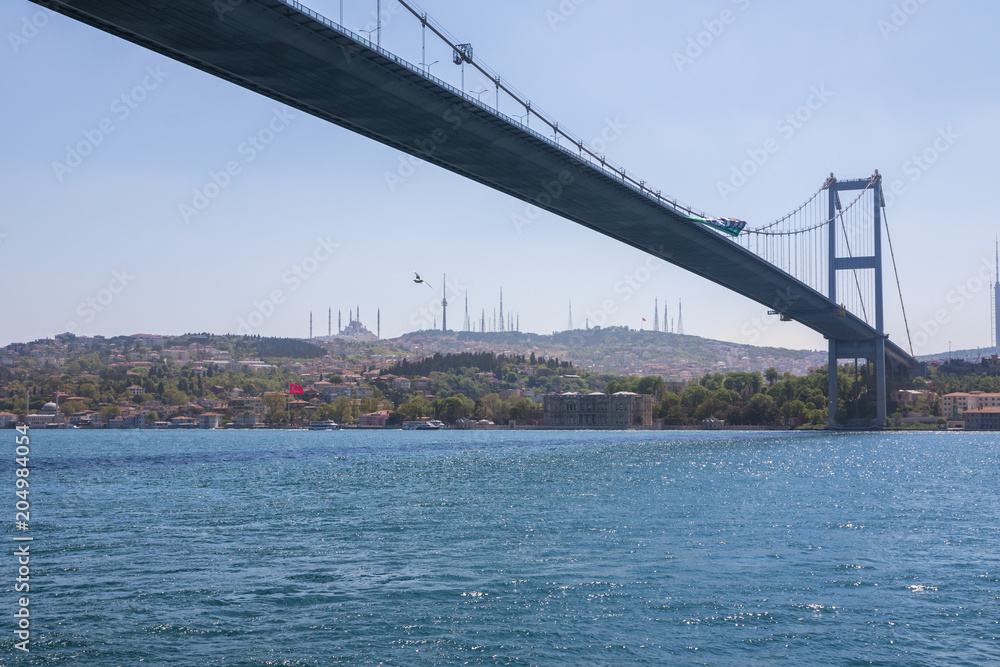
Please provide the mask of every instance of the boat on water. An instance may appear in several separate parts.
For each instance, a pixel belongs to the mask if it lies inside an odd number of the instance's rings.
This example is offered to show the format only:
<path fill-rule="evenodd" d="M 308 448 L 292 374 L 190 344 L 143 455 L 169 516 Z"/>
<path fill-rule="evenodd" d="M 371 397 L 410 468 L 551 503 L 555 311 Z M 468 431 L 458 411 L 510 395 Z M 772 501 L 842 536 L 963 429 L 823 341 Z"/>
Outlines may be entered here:
<path fill-rule="evenodd" d="M 340 428 L 339 424 L 332 420 L 323 420 L 319 421 L 311 421 L 308 426 L 309 430 L 336 430 Z"/>
<path fill-rule="evenodd" d="M 429 421 L 407 422 L 403 423 L 403 430 L 438 430 L 446 428 L 445 424 L 438 420 L 427 420 Z"/>

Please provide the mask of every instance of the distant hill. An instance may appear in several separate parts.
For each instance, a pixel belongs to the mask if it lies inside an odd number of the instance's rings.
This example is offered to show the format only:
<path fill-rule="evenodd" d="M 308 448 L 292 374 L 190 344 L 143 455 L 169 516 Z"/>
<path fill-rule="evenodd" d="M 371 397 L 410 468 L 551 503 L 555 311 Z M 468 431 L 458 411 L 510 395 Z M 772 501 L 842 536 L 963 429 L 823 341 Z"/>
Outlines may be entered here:
<path fill-rule="evenodd" d="M 310 342 L 301 339 L 232 335 L 203 334 L 188 334 L 168 339 L 167 344 L 187 346 L 192 343 L 207 345 L 230 352 L 234 359 L 259 358 L 267 358 L 314 359 L 322 357 L 327 353 L 324 349 Z"/>
<path fill-rule="evenodd" d="M 983 359 L 987 359 L 992 356 L 998 354 L 998 349 L 993 347 L 956 350 L 924 355 L 918 355 L 917 360 L 924 362 L 937 361 L 944 362 L 950 359 L 963 360 L 975 363 Z"/>
<path fill-rule="evenodd" d="M 423 331 L 410 333 L 382 342 L 415 354 L 488 352 L 552 357 L 571 362 L 575 367 L 596 372 L 635 375 L 657 375 L 682 379 L 702 376 L 705 372 L 746 371 L 763 371 L 772 366 L 779 371 L 804 375 L 812 368 L 823 366 L 827 360 L 827 352 L 751 346 L 679 334 L 634 330 L 623 327 L 593 328 L 586 330 L 570 330 L 547 335 L 514 332 L 496 333 Z"/>

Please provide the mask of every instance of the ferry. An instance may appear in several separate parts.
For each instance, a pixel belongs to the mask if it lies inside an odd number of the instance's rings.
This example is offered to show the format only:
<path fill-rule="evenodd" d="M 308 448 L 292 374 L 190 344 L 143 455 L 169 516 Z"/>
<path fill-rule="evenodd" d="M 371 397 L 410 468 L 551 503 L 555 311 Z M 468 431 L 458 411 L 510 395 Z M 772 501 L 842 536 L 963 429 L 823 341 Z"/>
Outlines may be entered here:
<path fill-rule="evenodd" d="M 340 428 L 339 424 L 332 420 L 325 420 L 321 421 L 311 421 L 308 426 L 309 430 L 336 430 Z"/>
<path fill-rule="evenodd" d="M 407 422 L 403 423 L 403 430 L 438 430 L 446 428 L 445 424 L 438 420 L 428 420 L 430 421 Z"/>

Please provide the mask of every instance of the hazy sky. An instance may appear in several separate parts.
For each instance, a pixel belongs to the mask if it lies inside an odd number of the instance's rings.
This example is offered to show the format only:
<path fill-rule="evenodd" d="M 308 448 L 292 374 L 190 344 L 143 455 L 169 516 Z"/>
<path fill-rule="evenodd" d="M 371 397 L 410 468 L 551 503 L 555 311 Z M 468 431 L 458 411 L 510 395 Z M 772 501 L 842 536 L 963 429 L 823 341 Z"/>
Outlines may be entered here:
<path fill-rule="evenodd" d="M 566 329 L 570 299 L 576 326 L 610 299 L 616 304 L 607 324 L 652 327 L 654 299 L 667 299 L 672 318 L 682 297 L 685 333 L 739 342 L 819 349 L 826 341 L 803 326 L 764 316 L 765 308 L 670 265 L 649 270 L 644 254 L 549 214 L 520 229 L 512 221 L 525 204 L 423 162 L 409 173 L 391 149 L 27 2 L 10 0 L 0 5 L 3 140 L 0 152 L 0 236 L 5 306 L 0 322 L 0 345 L 75 329 L 80 334 L 236 332 L 244 320 L 262 335 L 307 336 L 310 310 L 316 335 L 325 334 L 327 312 L 361 307 L 361 320 L 373 330 L 379 307 L 384 337 L 428 327 L 447 272 L 450 329 L 462 327 L 465 289 L 474 321 L 495 309 L 502 286 L 505 308 L 518 313 L 522 330 L 543 333 Z M 746 0 L 700 2 L 557 0 L 478 2 L 423 0 L 421 7 L 529 98 L 580 137 L 611 137 L 605 153 L 653 186 L 707 212 L 764 224 L 797 207 L 834 171 L 839 178 L 867 177 L 876 169 L 905 190 L 888 209 L 912 332 L 925 332 L 916 353 L 989 345 L 993 242 L 998 229 L 992 192 L 1000 146 L 1000 50 L 995 35 L 1000 9 L 996 2 L 851 1 L 836 3 Z M 383 45 L 411 62 L 420 63 L 420 23 L 384 0 L 392 17 L 383 30 Z M 771 139 L 780 149 L 736 192 L 719 193 L 733 169 Z M 345 25 L 356 31 L 373 26 L 375 0 L 345 0 Z M 887 268 L 887 327 L 894 340 L 907 346 L 891 269 Z M 450 52 L 434 44 L 427 49 L 432 73 L 459 85 L 460 68 L 450 63 Z M 195 198 L 230 161 L 240 169 L 209 201 Z M 778 124 L 812 98 L 810 116 L 790 133 Z M 306 5 L 335 20 L 340 12 L 338 0 L 309 0 Z M 78 161 L 67 150 L 83 143 L 87 154 Z M 466 90 L 483 87 L 467 69 Z M 417 269 L 435 289 L 411 282 Z M 403 182 L 386 182 L 403 168 Z"/>

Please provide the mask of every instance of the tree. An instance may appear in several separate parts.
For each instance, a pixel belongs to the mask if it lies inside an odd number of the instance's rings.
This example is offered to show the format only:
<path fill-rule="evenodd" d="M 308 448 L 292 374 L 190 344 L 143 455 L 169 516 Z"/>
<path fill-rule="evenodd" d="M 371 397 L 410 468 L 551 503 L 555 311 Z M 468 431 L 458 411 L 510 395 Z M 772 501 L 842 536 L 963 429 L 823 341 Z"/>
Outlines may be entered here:
<path fill-rule="evenodd" d="M 499 395 L 495 393 L 487 393 L 479 401 L 476 407 L 475 415 L 479 418 L 497 421 L 503 413 L 503 402 Z"/>
<path fill-rule="evenodd" d="M 266 408 L 269 413 L 274 413 L 280 410 L 285 410 L 287 403 L 287 399 L 285 395 L 281 393 L 272 392 L 264 394 L 263 398 L 263 402 Z"/>
<path fill-rule="evenodd" d="M 438 400 L 435 411 L 437 418 L 446 423 L 453 424 L 459 419 L 469 416 L 475 408 L 475 402 L 461 394 Z"/>
<path fill-rule="evenodd" d="M 665 392 L 660 403 L 654 403 L 654 410 L 653 414 L 654 418 L 667 418 L 669 412 L 671 408 L 678 408 L 681 404 L 681 397 L 672 392 Z"/>
<path fill-rule="evenodd" d="M 429 411 L 425 400 L 422 395 L 417 395 L 398 408 L 397 412 L 403 416 L 406 420 L 416 420 L 425 416 Z"/>
<path fill-rule="evenodd" d="M 695 418 L 699 420 L 703 420 L 718 414 L 724 414 L 728 409 L 728 405 L 717 398 L 710 396 L 698 406 L 695 412 Z"/>
<path fill-rule="evenodd" d="M 175 390 L 167 390 L 163 395 L 163 401 L 169 405 L 178 406 L 186 404 L 189 400 L 187 395 L 185 393 Z"/>
<path fill-rule="evenodd" d="M 117 417 L 121 415 L 121 410 L 120 406 L 116 405 L 109 405 L 101 408 L 99 413 L 103 418 L 108 419 Z"/>
<path fill-rule="evenodd" d="M 658 376 L 645 376 L 640 378 L 637 385 L 637 393 L 644 395 L 649 395 L 658 396 L 660 392 L 664 389 L 665 383 L 662 377 Z"/>
<path fill-rule="evenodd" d="M 804 415 L 806 411 L 806 404 L 802 401 L 797 399 L 784 403 L 781 408 L 781 413 L 785 418 L 795 419 Z"/>
<path fill-rule="evenodd" d="M 531 410 L 536 406 L 530 399 L 522 396 L 512 396 L 508 408 L 508 412 L 510 419 L 521 424 L 527 420 Z"/>
<path fill-rule="evenodd" d="M 349 424 L 354 423 L 353 405 L 351 399 L 341 396 L 335 399 L 330 405 L 332 409 L 331 417 L 340 424 Z"/>
<path fill-rule="evenodd" d="M 726 377 L 721 373 L 708 373 L 700 380 L 700 384 L 704 387 L 710 390 L 717 390 L 722 388 Z"/>
<path fill-rule="evenodd" d="M 699 384 L 691 384 L 684 388 L 681 400 L 684 407 L 691 413 L 709 396 L 709 391 L 703 386 Z"/>
<path fill-rule="evenodd" d="M 744 372 L 731 372 L 727 374 L 723 384 L 725 388 L 736 392 L 743 396 L 748 397 L 760 392 L 763 379 L 759 372 L 754 372 L 750 373 Z"/>
<path fill-rule="evenodd" d="M 777 381 L 779 377 L 778 371 L 772 366 L 768 368 L 765 372 L 764 376 L 767 381 L 769 386 L 773 385 Z"/>
<path fill-rule="evenodd" d="M 778 414 L 773 398 L 769 395 L 758 393 L 753 396 L 750 400 L 745 411 L 745 417 L 748 423 L 755 425 L 772 424 L 776 421 Z"/>
<path fill-rule="evenodd" d="M 80 412 L 86 409 L 84 403 L 81 401 L 69 401 L 59 406 L 62 413 L 67 415 Z"/>

